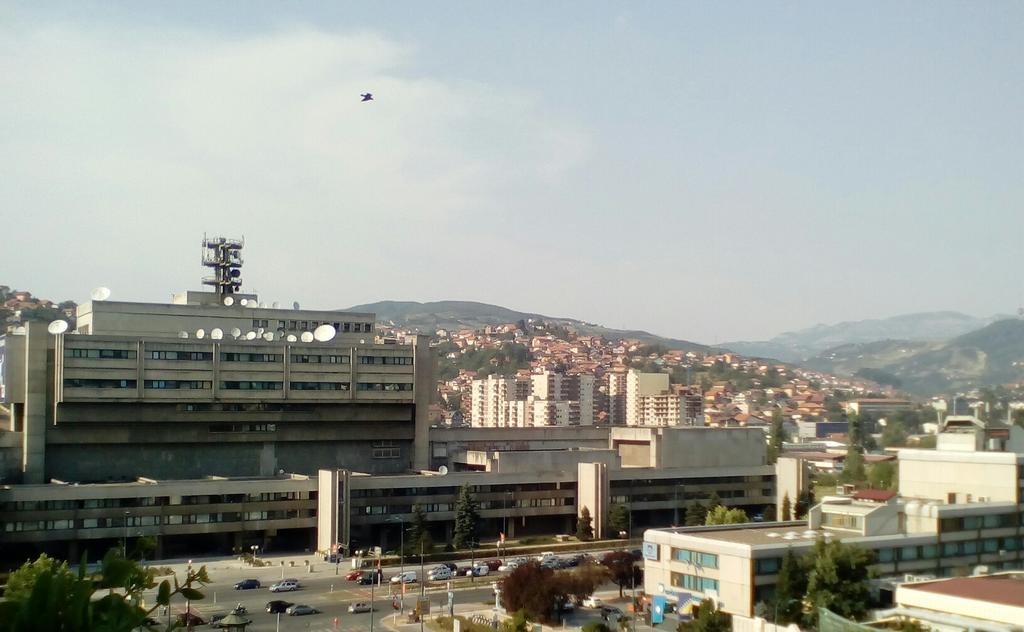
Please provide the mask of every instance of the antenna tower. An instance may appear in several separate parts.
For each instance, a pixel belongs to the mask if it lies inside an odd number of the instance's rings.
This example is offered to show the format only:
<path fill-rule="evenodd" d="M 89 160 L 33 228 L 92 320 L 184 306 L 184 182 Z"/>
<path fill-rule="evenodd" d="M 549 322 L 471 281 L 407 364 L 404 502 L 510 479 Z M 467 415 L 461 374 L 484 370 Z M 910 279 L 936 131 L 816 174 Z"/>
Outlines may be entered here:
<path fill-rule="evenodd" d="M 208 237 L 204 234 L 203 242 L 202 265 L 212 269 L 214 276 L 207 276 L 202 279 L 203 285 L 213 286 L 216 293 L 221 297 L 238 293 L 241 286 L 241 269 L 243 262 L 241 255 L 241 250 L 244 245 L 244 240 L 221 237 Z"/>

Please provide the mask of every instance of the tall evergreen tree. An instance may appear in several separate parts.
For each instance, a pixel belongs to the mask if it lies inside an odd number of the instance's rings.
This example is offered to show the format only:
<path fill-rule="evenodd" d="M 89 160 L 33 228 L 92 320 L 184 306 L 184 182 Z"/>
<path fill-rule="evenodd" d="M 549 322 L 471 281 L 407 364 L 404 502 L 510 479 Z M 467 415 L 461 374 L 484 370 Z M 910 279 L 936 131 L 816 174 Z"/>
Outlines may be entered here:
<path fill-rule="evenodd" d="M 699 526 L 704 525 L 708 511 L 707 507 L 698 501 L 692 505 L 688 506 L 686 510 L 685 522 L 685 526 Z"/>
<path fill-rule="evenodd" d="M 456 506 L 456 512 L 453 539 L 453 544 L 456 549 L 464 549 L 476 545 L 478 541 L 478 506 L 471 494 L 468 484 L 461 487 Z"/>
<path fill-rule="evenodd" d="M 783 499 L 781 509 L 781 521 L 789 521 L 793 519 L 792 512 L 791 501 L 787 491 Z"/>
<path fill-rule="evenodd" d="M 628 531 L 630 527 L 630 521 L 629 510 L 625 505 L 617 504 L 612 507 L 609 514 L 609 529 L 612 537 L 618 537 L 620 533 Z"/>
<path fill-rule="evenodd" d="M 792 550 L 788 550 L 782 560 L 779 570 L 774 597 L 775 612 L 777 612 L 777 623 L 787 624 L 797 622 L 801 616 L 802 606 L 801 600 L 806 590 L 806 575 Z"/>
<path fill-rule="evenodd" d="M 433 544 L 427 523 L 427 518 L 425 510 L 419 505 L 414 505 L 412 509 L 413 517 L 409 531 L 409 535 L 405 540 L 407 554 L 415 555 L 419 553 L 422 545 L 422 551 L 426 552 L 430 552 Z"/>
<path fill-rule="evenodd" d="M 813 489 L 808 489 L 800 494 L 795 505 L 794 514 L 795 519 L 799 520 L 805 518 L 809 510 L 815 503 L 815 497 Z"/>
<path fill-rule="evenodd" d="M 860 448 L 851 441 L 848 447 L 843 471 L 841 472 L 840 479 L 844 482 L 857 484 L 866 480 L 866 474 L 863 455 Z"/>
<path fill-rule="evenodd" d="M 806 598 L 813 607 L 807 623 L 816 628 L 818 608 L 827 608 L 833 612 L 849 619 L 858 620 L 867 612 L 870 596 L 868 581 L 871 576 L 871 565 L 875 562 L 874 552 L 852 545 L 846 545 L 836 541 L 827 541 L 820 537 L 811 553 L 807 556 L 805 572 L 807 579 Z"/>
<path fill-rule="evenodd" d="M 577 539 L 581 541 L 588 541 L 592 540 L 594 536 L 591 513 L 587 506 L 583 506 L 577 522 L 576 533 Z"/>
<path fill-rule="evenodd" d="M 783 417 L 780 410 L 775 410 L 772 414 L 768 453 L 769 459 L 769 463 L 775 463 L 783 450 L 783 445 L 787 438 L 785 430 Z"/>

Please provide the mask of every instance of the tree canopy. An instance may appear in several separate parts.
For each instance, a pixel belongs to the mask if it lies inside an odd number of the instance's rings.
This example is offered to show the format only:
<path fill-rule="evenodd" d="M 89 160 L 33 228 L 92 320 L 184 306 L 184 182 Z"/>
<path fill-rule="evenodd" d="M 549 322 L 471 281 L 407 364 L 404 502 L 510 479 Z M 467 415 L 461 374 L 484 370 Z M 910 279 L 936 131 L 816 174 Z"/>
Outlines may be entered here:
<path fill-rule="evenodd" d="M 469 485 L 463 485 L 460 490 L 456 505 L 456 512 L 453 539 L 453 544 L 457 550 L 475 546 L 478 542 L 478 525 L 479 519 L 478 506 L 471 493 Z"/>
<path fill-rule="evenodd" d="M 718 525 L 739 524 L 748 522 L 749 520 L 746 514 L 742 509 L 736 508 L 730 508 L 720 505 L 713 508 L 707 515 L 705 521 L 705 525 Z"/>
<path fill-rule="evenodd" d="M 818 608 L 826 608 L 841 616 L 856 620 L 861 619 L 868 610 L 870 598 L 868 581 L 871 576 L 870 567 L 875 560 L 873 551 L 820 538 L 805 559 L 804 567 L 807 580 L 806 600 L 811 606 L 810 623 L 815 624 Z"/>
<path fill-rule="evenodd" d="M 611 581 L 619 587 L 619 596 L 623 596 L 623 589 L 626 587 L 633 587 L 639 584 L 642 580 L 642 571 L 635 564 L 632 555 L 627 551 L 614 551 L 606 554 L 602 559 L 601 564 L 608 568 Z"/>
<path fill-rule="evenodd" d="M 697 615 L 693 620 L 681 622 L 677 627 L 677 632 L 731 632 L 732 628 L 731 615 L 721 611 L 716 607 L 715 602 L 709 599 L 703 599 L 699 605 Z"/>
<path fill-rule="evenodd" d="M 630 523 L 629 509 L 622 504 L 613 505 L 609 513 L 609 528 L 612 536 L 617 537 L 622 532 L 629 531 Z"/>
<path fill-rule="evenodd" d="M 592 524 L 593 520 L 591 516 L 589 508 L 587 506 L 583 506 L 577 521 L 576 536 L 580 541 L 589 541 L 594 539 L 594 533 Z"/>

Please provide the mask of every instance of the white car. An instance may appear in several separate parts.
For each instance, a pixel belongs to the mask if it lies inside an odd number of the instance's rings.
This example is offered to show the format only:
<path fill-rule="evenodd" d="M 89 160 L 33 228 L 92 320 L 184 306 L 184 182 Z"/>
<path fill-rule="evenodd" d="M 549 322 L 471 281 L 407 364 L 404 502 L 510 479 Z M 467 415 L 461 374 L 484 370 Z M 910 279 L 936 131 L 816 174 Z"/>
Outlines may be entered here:
<path fill-rule="evenodd" d="M 520 566 L 520 562 L 515 560 L 511 560 L 500 566 L 498 570 L 502 572 L 510 571 L 514 570 Z"/>
<path fill-rule="evenodd" d="M 603 601 L 599 598 L 591 596 L 582 601 L 582 606 L 589 608 L 599 608 L 603 605 Z"/>
<path fill-rule="evenodd" d="M 428 573 L 428 580 L 433 581 L 442 581 L 452 579 L 452 573 L 450 569 L 446 567 L 439 567 L 432 570 Z"/>
<path fill-rule="evenodd" d="M 271 592 L 288 592 L 298 590 L 300 586 L 297 580 L 287 579 L 273 584 L 269 587 Z"/>
<path fill-rule="evenodd" d="M 405 572 L 397 574 L 390 579 L 390 582 L 395 584 L 402 583 L 402 584 L 413 583 L 417 581 L 417 575 L 415 571 L 405 571 Z"/>
<path fill-rule="evenodd" d="M 370 604 L 365 602 L 358 602 L 351 604 L 348 608 L 348 613 L 361 613 L 372 612 L 372 608 Z"/>
<path fill-rule="evenodd" d="M 554 552 L 543 552 L 536 556 L 536 561 L 543 563 L 549 559 L 554 558 L 555 556 Z"/>

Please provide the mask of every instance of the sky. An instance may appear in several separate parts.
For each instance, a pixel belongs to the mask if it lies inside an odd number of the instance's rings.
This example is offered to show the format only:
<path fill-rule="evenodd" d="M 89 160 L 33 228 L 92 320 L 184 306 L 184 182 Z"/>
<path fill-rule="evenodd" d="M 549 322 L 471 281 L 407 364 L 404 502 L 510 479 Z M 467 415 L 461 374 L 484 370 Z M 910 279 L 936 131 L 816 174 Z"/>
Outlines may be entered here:
<path fill-rule="evenodd" d="M 816 324 L 946 309 L 981 315 L 1013 312 L 1024 303 L 1024 62 L 1024 3 L 1016 2 L 521 2 L 72 2 L 0 3 L 0 282 L 54 300 L 87 300 L 91 287 L 107 285 L 117 300 L 166 301 L 172 292 L 199 288 L 202 234 L 245 237 L 243 288 L 271 301 L 328 309 L 382 300 L 471 300 L 708 343 L 763 338 Z"/>

